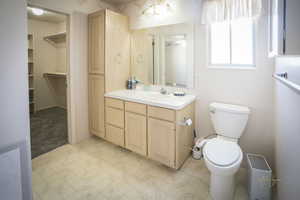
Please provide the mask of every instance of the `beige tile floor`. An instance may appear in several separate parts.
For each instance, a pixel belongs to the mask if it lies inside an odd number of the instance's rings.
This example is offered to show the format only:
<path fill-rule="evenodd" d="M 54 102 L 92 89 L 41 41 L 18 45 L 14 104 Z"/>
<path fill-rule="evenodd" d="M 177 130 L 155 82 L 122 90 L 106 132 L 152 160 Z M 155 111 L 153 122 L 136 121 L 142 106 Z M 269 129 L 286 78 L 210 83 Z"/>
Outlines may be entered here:
<path fill-rule="evenodd" d="M 187 160 L 180 170 L 176 171 L 154 162 L 136 154 L 113 145 L 100 139 L 94 137 L 75 145 L 65 145 L 55 150 L 35 158 L 32 162 L 33 172 L 33 186 L 34 200 L 208 200 L 212 198 L 209 195 L 209 173 L 203 161 L 197 161 L 190 158 Z M 237 188 L 234 200 L 244 200 L 248 199 L 245 187 L 245 170 L 241 169 L 238 173 L 237 178 Z"/>

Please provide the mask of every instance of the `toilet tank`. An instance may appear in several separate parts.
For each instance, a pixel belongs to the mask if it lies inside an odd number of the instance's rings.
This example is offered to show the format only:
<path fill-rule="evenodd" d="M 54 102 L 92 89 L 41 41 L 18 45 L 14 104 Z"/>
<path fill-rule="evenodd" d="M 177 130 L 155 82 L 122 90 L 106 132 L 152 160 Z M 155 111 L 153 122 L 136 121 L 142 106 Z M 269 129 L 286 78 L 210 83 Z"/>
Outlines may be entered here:
<path fill-rule="evenodd" d="M 247 123 L 250 112 L 249 108 L 248 107 L 219 103 L 211 103 L 209 107 L 210 114 L 213 125 L 216 132 L 219 135 L 235 139 L 239 139 L 243 133 L 244 130 Z"/>

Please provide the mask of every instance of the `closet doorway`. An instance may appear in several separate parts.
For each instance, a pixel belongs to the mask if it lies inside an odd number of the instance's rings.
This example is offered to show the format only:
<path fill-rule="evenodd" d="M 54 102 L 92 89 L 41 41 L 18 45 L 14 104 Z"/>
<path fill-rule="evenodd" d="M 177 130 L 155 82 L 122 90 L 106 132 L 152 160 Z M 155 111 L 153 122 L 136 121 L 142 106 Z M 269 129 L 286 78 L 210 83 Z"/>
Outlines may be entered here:
<path fill-rule="evenodd" d="M 31 145 L 32 159 L 50 151 L 58 147 L 68 143 L 68 86 L 67 82 L 68 76 L 68 27 L 68 16 L 64 14 L 51 11 L 31 6 L 27 6 L 28 28 L 28 71 L 29 93 L 30 122 L 31 136 Z"/>

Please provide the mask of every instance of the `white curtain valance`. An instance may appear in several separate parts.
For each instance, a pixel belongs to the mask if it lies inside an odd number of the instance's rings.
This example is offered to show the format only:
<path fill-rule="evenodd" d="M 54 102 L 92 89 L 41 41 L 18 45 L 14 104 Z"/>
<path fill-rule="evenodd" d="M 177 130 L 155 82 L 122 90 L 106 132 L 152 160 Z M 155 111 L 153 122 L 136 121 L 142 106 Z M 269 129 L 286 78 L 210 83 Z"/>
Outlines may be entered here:
<path fill-rule="evenodd" d="M 202 23 L 205 24 L 209 24 L 222 21 L 231 20 L 242 18 L 251 18 L 260 16 L 262 11 L 262 0 L 203 0 L 202 15 Z"/>

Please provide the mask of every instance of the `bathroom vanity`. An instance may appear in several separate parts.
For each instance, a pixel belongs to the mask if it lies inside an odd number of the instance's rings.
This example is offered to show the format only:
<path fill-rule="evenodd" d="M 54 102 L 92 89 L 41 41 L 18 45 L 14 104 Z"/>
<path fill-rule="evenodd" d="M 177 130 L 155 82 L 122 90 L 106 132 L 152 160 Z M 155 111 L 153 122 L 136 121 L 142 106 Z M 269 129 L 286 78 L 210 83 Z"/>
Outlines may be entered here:
<path fill-rule="evenodd" d="M 173 168 L 178 169 L 183 163 L 191 151 L 194 126 L 194 107 L 195 96 L 189 95 L 178 97 L 171 95 L 162 95 L 158 91 L 124 90 L 126 81 L 130 77 L 135 77 L 145 85 L 164 85 L 185 88 L 193 88 L 193 26 L 187 23 L 151 28 L 144 30 L 129 30 L 128 17 L 106 9 L 88 15 L 89 29 L 89 65 L 88 69 L 89 95 L 89 127 L 90 133 L 132 151 Z M 192 124 L 186 124 L 187 120 L 193 122 Z"/>
<path fill-rule="evenodd" d="M 193 137 L 194 123 L 189 124 L 190 120 L 194 121 L 194 104 L 195 96 L 191 95 L 187 95 L 183 97 L 176 97 L 173 95 L 163 95 L 158 92 L 127 90 L 121 90 L 105 94 L 105 134 L 101 137 L 108 141 L 159 162 L 167 166 L 177 169 L 182 165 L 190 153 L 192 145 Z"/>

